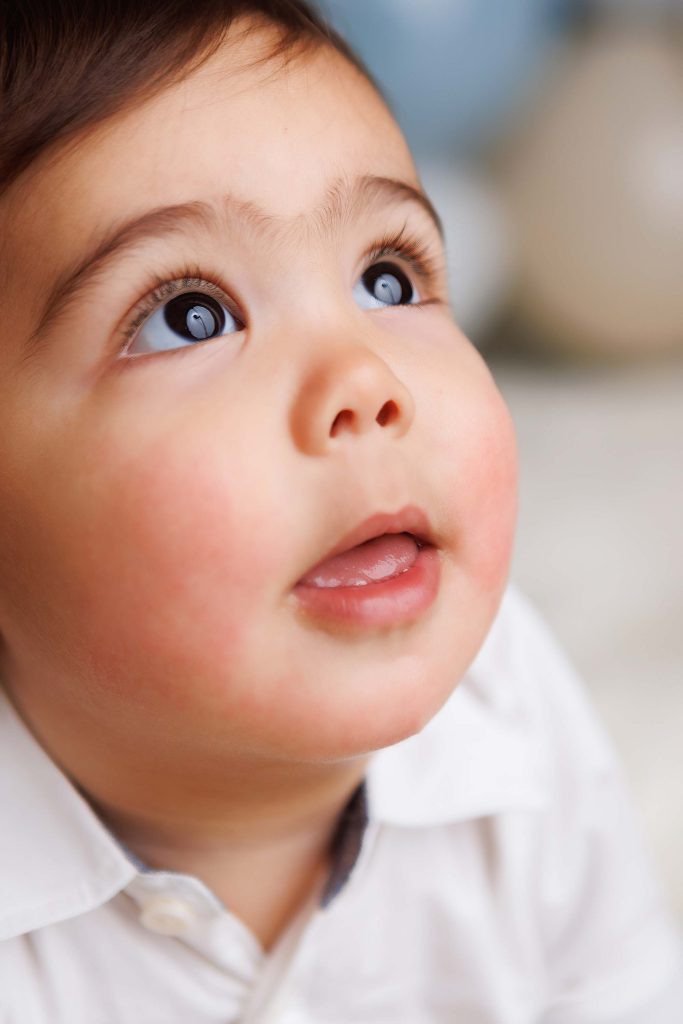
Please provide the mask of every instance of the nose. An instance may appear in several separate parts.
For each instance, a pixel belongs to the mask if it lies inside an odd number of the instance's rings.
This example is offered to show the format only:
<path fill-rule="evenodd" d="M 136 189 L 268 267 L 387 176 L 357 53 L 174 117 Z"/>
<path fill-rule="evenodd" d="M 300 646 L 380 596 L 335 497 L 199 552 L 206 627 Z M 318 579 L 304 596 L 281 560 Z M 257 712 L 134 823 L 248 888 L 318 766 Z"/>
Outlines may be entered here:
<path fill-rule="evenodd" d="M 353 437 L 381 431 L 396 438 L 405 434 L 414 418 L 414 402 L 410 392 L 381 357 L 364 344 L 351 347 L 335 348 L 317 362 L 304 377 L 292 410 L 292 432 L 298 448 L 306 454 L 321 455 Z"/>

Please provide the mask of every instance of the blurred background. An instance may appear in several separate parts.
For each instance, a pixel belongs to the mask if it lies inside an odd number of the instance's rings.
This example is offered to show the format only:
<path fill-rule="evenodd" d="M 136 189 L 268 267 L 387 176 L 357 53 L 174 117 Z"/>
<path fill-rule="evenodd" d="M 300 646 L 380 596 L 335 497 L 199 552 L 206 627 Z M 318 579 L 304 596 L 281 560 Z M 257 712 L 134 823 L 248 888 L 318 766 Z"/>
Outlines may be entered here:
<path fill-rule="evenodd" d="M 413 148 L 424 185 L 445 221 L 452 306 L 457 320 L 487 361 L 516 423 L 520 455 L 519 523 L 511 577 L 536 604 L 580 673 L 625 765 L 645 833 L 668 900 L 683 923 L 683 372 L 683 0 L 320 0 L 319 5 L 354 46 L 380 84 Z"/>

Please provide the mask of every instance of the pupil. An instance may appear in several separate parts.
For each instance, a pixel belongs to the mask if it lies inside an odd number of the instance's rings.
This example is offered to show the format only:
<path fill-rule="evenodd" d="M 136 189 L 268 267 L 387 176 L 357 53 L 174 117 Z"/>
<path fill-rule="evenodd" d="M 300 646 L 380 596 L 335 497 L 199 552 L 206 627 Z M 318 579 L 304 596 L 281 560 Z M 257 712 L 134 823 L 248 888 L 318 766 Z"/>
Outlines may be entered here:
<path fill-rule="evenodd" d="M 190 341 L 204 340 L 218 335 L 225 325 L 225 318 L 220 304 L 211 297 L 200 293 L 187 293 L 170 300 L 164 308 L 164 317 L 167 324 L 176 334 Z"/>

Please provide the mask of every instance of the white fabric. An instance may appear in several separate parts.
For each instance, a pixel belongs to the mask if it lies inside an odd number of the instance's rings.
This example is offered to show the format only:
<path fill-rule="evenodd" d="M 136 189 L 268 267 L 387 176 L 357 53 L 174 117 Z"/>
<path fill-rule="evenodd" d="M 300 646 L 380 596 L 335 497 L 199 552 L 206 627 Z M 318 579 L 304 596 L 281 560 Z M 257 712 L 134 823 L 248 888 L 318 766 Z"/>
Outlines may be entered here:
<path fill-rule="evenodd" d="M 367 772 L 368 824 L 357 861 L 345 886 L 325 910 L 312 898 L 267 957 L 255 937 L 197 878 L 174 873 L 140 871 L 38 745 L 0 693 L 0 1022 L 8 1024 L 390 1024 L 682 1024 L 683 978 L 680 938 L 661 903 L 611 748 L 594 718 L 572 670 L 532 605 L 510 584 L 485 643 L 453 695 L 421 733 L 373 755 Z"/>

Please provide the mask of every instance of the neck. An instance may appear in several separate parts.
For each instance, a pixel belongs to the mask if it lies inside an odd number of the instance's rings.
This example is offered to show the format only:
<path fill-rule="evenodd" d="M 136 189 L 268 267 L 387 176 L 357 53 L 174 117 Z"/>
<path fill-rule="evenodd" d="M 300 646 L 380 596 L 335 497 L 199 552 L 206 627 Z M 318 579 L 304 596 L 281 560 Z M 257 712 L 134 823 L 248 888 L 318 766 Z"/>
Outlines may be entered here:
<path fill-rule="evenodd" d="M 201 879 L 251 931 L 266 952 L 270 949 L 302 903 L 323 883 L 331 866 L 330 846 L 341 813 L 363 777 L 369 757 L 334 765 L 282 768 L 271 779 L 263 772 L 249 773 L 229 795 L 222 786 L 220 800 L 201 793 L 192 800 L 179 800 L 179 793 L 137 792 L 135 806 L 100 802 L 85 793 L 101 818 L 131 851 L 150 867 L 193 875 Z M 302 767 L 312 769 L 307 782 Z"/>

